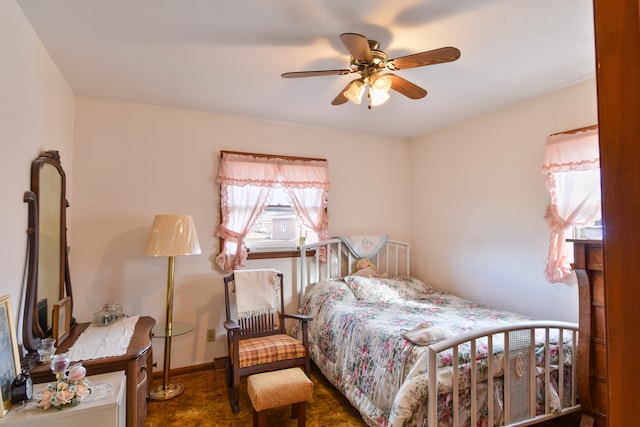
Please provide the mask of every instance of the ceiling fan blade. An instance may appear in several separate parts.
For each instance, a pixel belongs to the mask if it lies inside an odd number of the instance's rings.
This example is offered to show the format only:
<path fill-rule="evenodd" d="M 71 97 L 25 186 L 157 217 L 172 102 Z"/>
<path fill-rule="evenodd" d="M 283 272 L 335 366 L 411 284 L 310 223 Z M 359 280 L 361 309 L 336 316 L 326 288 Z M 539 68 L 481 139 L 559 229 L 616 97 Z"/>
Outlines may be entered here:
<path fill-rule="evenodd" d="M 388 61 L 387 64 L 388 68 L 394 70 L 398 70 L 436 64 L 455 61 L 460 57 L 460 51 L 454 47 L 445 47 L 428 51 L 409 55 L 396 58 Z"/>
<path fill-rule="evenodd" d="M 314 76 L 340 75 L 345 75 L 351 73 L 352 71 L 348 69 L 340 69 L 338 70 L 332 70 L 310 71 L 292 72 L 288 72 L 281 74 L 281 77 L 286 78 L 313 77 Z"/>
<path fill-rule="evenodd" d="M 347 92 L 357 79 L 353 80 L 347 84 L 343 90 L 337 95 L 331 103 L 333 105 L 340 105 L 346 103 L 349 99 L 345 97 L 344 93 Z"/>
<path fill-rule="evenodd" d="M 393 74 L 385 74 L 391 76 L 392 81 L 391 88 L 408 97 L 412 99 L 419 99 L 424 97 L 427 95 L 427 91 L 424 89 L 405 79 Z"/>
<path fill-rule="evenodd" d="M 359 34 L 353 33 L 344 33 L 340 35 L 340 38 L 351 54 L 358 61 L 371 63 L 373 59 L 369 43 L 367 38 Z"/>

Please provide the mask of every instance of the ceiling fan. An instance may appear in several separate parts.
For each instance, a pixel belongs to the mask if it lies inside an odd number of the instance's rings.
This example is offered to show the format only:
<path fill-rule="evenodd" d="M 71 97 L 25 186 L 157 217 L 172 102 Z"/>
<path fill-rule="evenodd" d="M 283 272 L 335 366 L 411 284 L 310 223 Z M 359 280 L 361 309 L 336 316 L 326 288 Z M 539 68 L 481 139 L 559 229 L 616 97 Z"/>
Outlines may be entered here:
<path fill-rule="evenodd" d="M 349 100 L 359 105 L 368 83 L 370 104 L 368 108 L 381 104 L 389 98 L 388 90 L 393 89 L 412 99 L 419 99 L 427 96 L 427 91 L 411 82 L 392 73 L 381 73 L 385 70 L 393 71 L 454 61 L 460 57 L 460 51 L 454 47 L 446 47 L 389 59 L 386 53 L 379 49 L 378 41 L 368 40 L 365 36 L 354 33 L 343 33 L 339 37 L 351 54 L 349 69 L 290 72 L 282 73 L 282 78 L 292 78 L 360 73 L 360 78 L 350 81 L 332 102 L 332 105 L 340 105 L 345 103 Z"/>

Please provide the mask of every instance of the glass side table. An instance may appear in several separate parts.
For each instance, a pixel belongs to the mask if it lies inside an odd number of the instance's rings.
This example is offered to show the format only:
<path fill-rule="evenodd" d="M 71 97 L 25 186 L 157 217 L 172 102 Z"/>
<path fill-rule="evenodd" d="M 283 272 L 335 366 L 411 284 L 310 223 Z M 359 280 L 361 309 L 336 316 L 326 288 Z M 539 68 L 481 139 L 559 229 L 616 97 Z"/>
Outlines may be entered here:
<path fill-rule="evenodd" d="M 166 324 L 157 324 L 153 329 L 152 333 L 154 338 L 163 338 L 171 336 L 172 337 L 183 335 L 192 331 L 195 329 L 195 325 L 191 323 L 185 322 L 172 322 L 172 327 L 170 333 L 167 329 Z"/>
<path fill-rule="evenodd" d="M 152 333 L 154 338 L 164 338 L 165 342 L 164 366 L 163 379 L 163 383 L 151 390 L 149 396 L 151 400 L 161 401 L 170 399 L 182 393 L 184 389 L 183 385 L 179 383 L 169 383 L 169 374 L 171 343 L 171 338 L 194 331 L 195 325 L 187 322 L 171 322 L 171 330 L 168 330 L 166 324 L 159 324 L 154 327 Z"/>

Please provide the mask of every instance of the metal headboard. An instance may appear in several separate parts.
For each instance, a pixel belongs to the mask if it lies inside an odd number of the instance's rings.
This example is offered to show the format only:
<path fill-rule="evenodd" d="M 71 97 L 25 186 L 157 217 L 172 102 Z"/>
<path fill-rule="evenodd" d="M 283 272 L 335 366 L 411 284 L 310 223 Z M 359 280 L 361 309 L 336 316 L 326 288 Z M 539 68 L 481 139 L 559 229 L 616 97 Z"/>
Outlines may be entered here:
<path fill-rule="evenodd" d="M 329 240 L 303 245 L 300 249 L 300 278 L 298 286 L 299 296 L 303 295 L 308 285 L 326 279 L 343 277 L 356 271 L 355 265 L 358 258 L 348 248 L 341 239 L 335 238 Z M 377 267 L 377 272 L 382 274 L 386 273 L 387 277 L 402 276 L 410 276 L 410 246 L 406 243 L 392 240 L 388 240 L 384 246 L 373 256 L 369 258 Z"/>

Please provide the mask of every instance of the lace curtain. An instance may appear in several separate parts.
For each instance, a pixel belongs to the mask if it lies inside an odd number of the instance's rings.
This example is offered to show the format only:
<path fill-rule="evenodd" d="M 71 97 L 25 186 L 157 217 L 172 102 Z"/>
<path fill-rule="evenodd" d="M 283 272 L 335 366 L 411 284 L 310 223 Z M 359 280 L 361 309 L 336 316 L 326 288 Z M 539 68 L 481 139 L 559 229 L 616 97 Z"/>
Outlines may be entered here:
<path fill-rule="evenodd" d="M 566 242 L 565 232 L 572 227 L 582 227 L 590 225 L 601 218 L 600 161 L 599 157 L 598 132 L 597 128 L 573 133 L 566 133 L 548 136 L 542 172 L 546 174 L 546 186 L 552 198 L 544 216 L 551 231 L 550 243 L 545 271 L 545 278 L 552 283 L 564 282 L 571 273 L 570 256 Z"/>
<path fill-rule="evenodd" d="M 294 210 L 302 222 L 313 231 L 313 236 L 306 236 L 309 242 L 328 239 L 329 235 L 327 226 L 328 164 L 326 160 L 281 158 L 282 157 L 223 152 L 221 159 L 217 180 L 220 185 L 220 194 L 222 218 L 216 233 L 223 240 L 221 250 L 215 261 L 223 271 L 230 272 L 245 265 L 247 254 L 243 241 L 248 232 L 255 224 L 268 205 L 272 195 L 274 186 L 281 186 L 285 189 Z"/>

